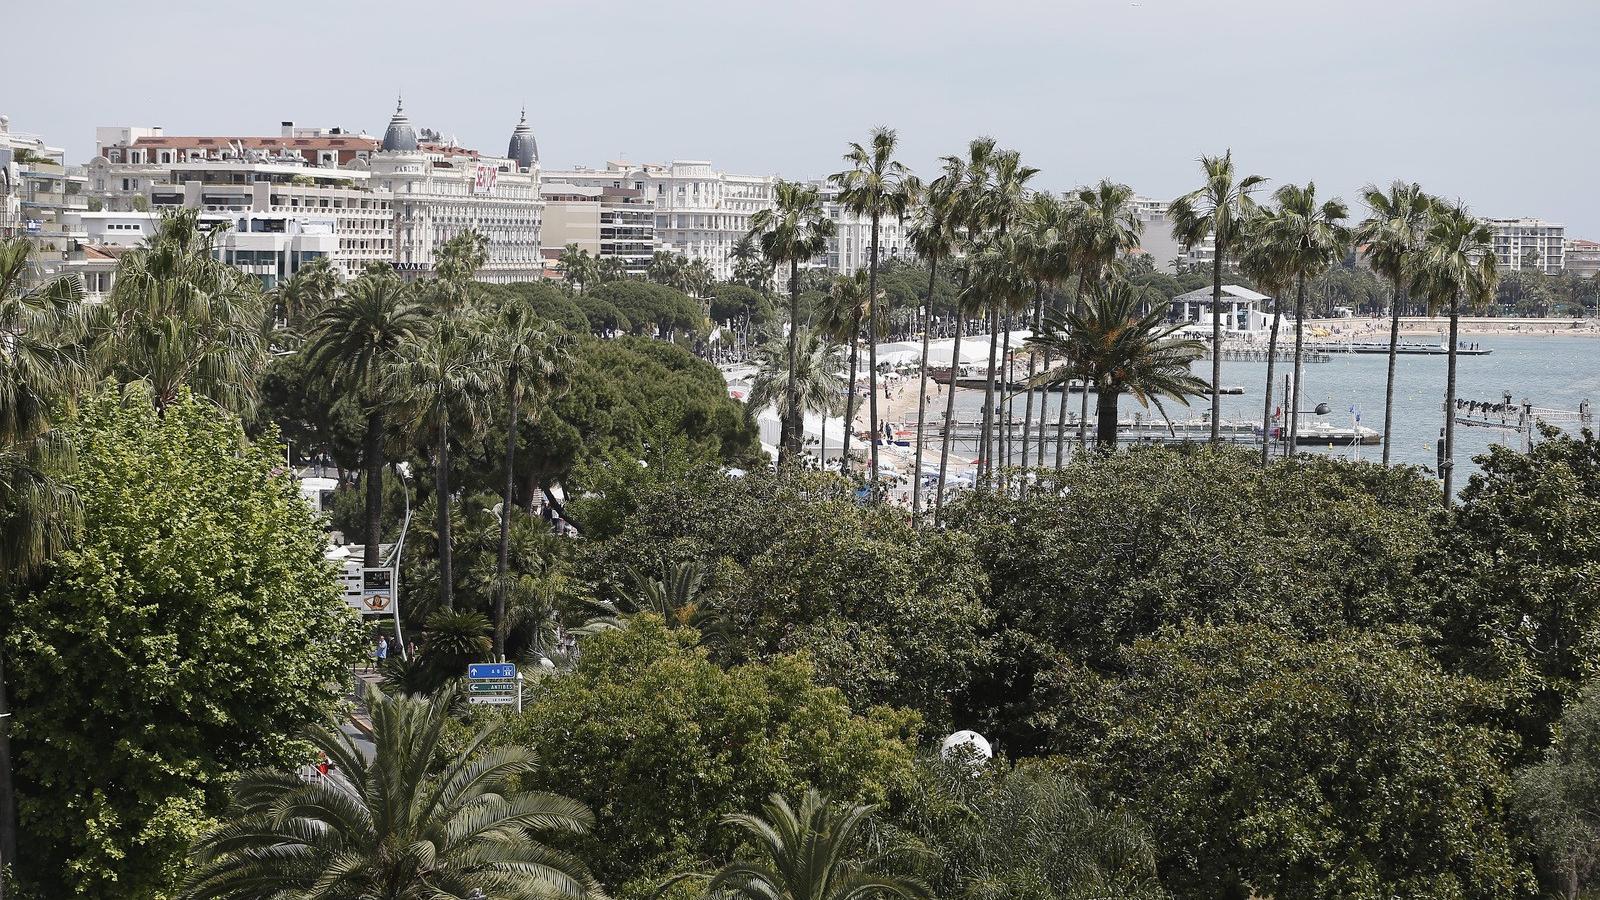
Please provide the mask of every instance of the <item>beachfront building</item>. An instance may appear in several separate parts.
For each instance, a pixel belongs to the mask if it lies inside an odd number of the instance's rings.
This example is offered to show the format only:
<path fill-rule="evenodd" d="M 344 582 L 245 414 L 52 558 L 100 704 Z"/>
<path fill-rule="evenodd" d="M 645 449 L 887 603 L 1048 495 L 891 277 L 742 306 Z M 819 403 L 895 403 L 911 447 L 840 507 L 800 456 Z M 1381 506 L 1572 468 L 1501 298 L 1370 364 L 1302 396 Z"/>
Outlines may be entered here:
<path fill-rule="evenodd" d="M 1252 334 L 1267 326 L 1271 317 L 1263 311 L 1271 305 L 1271 297 L 1238 285 L 1224 284 L 1222 288 L 1221 323 L 1224 334 Z M 1208 286 L 1176 296 L 1171 301 L 1170 319 L 1175 322 L 1201 325 L 1204 333 L 1209 334 L 1212 314 L 1212 288 Z"/>
<path fill-rule="evenodd" d="M 714 169 L 709 161 L 675 161 L 669 164 L 608 162 L 604 169 L 578 168 L 547 173 L 547 179 L 553 183 L 633 189 L 641 192 L 641 199 L 653 208 L 656 249 L 707 261 L 715 277 L 723 281 L 733 276 L 732 249 L 747 232 L 755 212 L 774 207 L 777 176 L 736 175 Z"/>
<path fill-rule="evenodd" d="M 1209 272 L 1215 255 L 1214 242 L 1210 235 L 1193 248 L 1182 244 L 1172 237 L 1172 222 L 1169 215 L 1169 202 L 1135 194 L 1127 205 L 1142 226 L 1139 252 L 1149 254 L 1155 270 L 1175 274 L 1181 269 L 1202 269 Z"/>
<path fill-rule="evenodd" d="M 84 190 L 86 176 L 82 167 L 67 166 L 62 149 L 50 146 L 38 135 L 11 130 L 8 117 L 0 115 L 0 238 L 27 237 L 34 245 L 35 277 L 47 278 L 60 273 L 72 248 L 84 237 L 80 216 L 89 206 Z"/>
<path fill-rule="evenodd" d="M 271 283 L 292 273 L 307 260 L 327 255 L 343 275 L 352 277 L 372 262 L 388 262 L 410 276 L 432 272 L 435 252 L 450 238 L 471 228 L 488 238 L 488 260 L 478 279 L 502 282 L 533 280 L 540 276 L 539 233 L 543 203 L 539 195 L 538 148 L 525 114 L 512 132 L 506 157 L 491 157 L 415 129 L 398 105 L 383 139 L 339 128 L 307 128 L 283 121 L 277 135 L 167 135 L 157 126 L 115 126 L 96 129 L 97 158 L 88 165 L 88 193 L 105 212 L 199 208 L 205 220 L 227 223 L 243 237 L 223 237 L 224 258 Z"/>
<path fill-rule="evenodd" d="M 618 258 L 629 275 L 644 275 L 656 248 L 654 207 L 641 189 L 609 185 L 577 184 L 553 181 L 551 177 L 544 177 L 541 187 L 541 195 L 545 203 L 541 236 L 543 253 L 548 271 L 567 246 L 572 245 L 596 258 Z"/>
<path fill-rule="evenodd" d="M 1579 277 L 1590 278 L 1600 275 L 1600 242 L 1580 239 L 1573 239 L 1564 241 L 1562 263 L 1563 271 Z"/>
<path fill-rule="evenodd" d="M 537 146 L 524 114 L 512 134 L 506 157 L 493 157 L 453 145 L 421 142 L 399 103 L 377 151 L 354 167 L 370 170 L 373 189 L 391 196 L 394 214 L 393 263 L 405 275 L 417 277 L 433 273 L 438 251 L 452 238 L 473 229 L 487 238 L 487 261 L 477 274 L 478 281 L 501 283 L 532 281 L 542 277 L 541 228 L 544 202 L 540 194 L 541 178 Z"/>
<path fill-rule="evenodd" d="M 1565 234 L 1563 225 L 1551 223 L 1535 218 L 1492 218 L 1484 220 L 1493 230 L 1492 244 L 1498 267 L 1501 271 L 1532 271 L 1552 275 L 1559 274 L 1563 269 Z"/>
<path fill-rule="evenodd" d="M 871 216 L 858 214 L 848 209 L 838 200 L 839 188 L 826 180 L 818 180 L 810 183 L 819 190 L 824 212 L 834 223 L 835 231 L 827 250 L 813 265 L 839 275 L 850 275 L 869 266 L 871 245 Z M 910 244 L 908 233 L 913 224 L 909 217 L 905 222 L 891 216 L 879 222 L 879 266 L 893 259 L 915 259 L 915 253 Z"/>

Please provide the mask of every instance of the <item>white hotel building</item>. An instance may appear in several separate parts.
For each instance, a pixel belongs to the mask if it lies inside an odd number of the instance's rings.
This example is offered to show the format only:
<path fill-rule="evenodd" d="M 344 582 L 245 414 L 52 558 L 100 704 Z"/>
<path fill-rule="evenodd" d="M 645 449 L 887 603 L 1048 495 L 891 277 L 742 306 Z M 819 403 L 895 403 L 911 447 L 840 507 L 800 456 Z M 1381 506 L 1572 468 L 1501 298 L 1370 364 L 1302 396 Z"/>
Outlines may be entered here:
<path fill-rule="evenodd" d="M 1565 235 L 1564 225 L 1551 223 L 1535 218 L 1492 218 L 1484 220 L 1493 230 L 1492 244 L 1498 268 L 1502 271 L 1535 271 L 1550 275 L 1560 274 L 1564 268 Z"/>

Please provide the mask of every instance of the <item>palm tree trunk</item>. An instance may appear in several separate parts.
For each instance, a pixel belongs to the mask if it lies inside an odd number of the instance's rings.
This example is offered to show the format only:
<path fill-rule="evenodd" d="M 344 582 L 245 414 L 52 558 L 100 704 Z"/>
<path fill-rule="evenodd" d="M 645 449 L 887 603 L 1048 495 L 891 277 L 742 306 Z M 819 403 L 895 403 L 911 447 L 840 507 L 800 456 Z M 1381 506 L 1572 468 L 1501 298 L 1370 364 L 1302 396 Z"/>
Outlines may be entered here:
<path fill-rule="evenodd" d="M 510 527 L 515 479 L 515 460 L 519 411 L 518 367 L 513 364 L 508 373 L 507 393 L 509 410 L 505 458 L 505 486 L 502 498 L 496 576 L 496 592 L 494 618 L 494 659 L 504 659 L 506 601 L 508 590 L 507 577 L 509 557 Z"/>
<path fill-rule="evenodd" d="M 960 364 L 960 355 L 959 351 L 964 330 L 964 318 L 960 300 L 965 296 L 970 280 L 970 270 L 963 273 L 961 288 L 954 306 L 954 332 L 950 370 L 950 380 L 947 393 L 944 420 L 944 430 L 936 490 L 934 523 L 936 528 L 942 521 L 942 506 L 946 483 L 954 417 L 955 396 Z"/>
<path fill-rule="evenodd" d="M 1272 440 L 1270 435 L 1272 418 L 1272 403 L 1274 390 L 1275 366 L 1275 356 L 1278 340 L 1281 317 L 1281 301 L 1274 297 L 1273 310 L 1273 319 L 1270 331 L 1267 361 L 1265 398 L 1262 425 L 1262 440 L 1261 463 L 1264 469 L 1268 464 Z"/>
<path fill-rule="evenodd" d="M 1021 443 L 1022 451 L 1022 465 L 1026 467 L 1030 450 L 1031 427 L 1033 417 L 1034 395 L 1033 380 L 1037 374 L 1037 354 L 1030 352 L 1028 361 L 1027 392 Z M 1031 336 L 1036 339 L 1040 328 L 1042 312 L 1043 296 L 1043 285 L 1036 285 L 1036 294 L 1031 329 Z M 1021 490 L 1026 491 L 1025 479 Z M 1042 443 L 1042 421 L 1040 437 Z M 1041 399 L 1041 417 L 1043 412 Z"/>
<path fill-rule="evenodd" d="M 789 334 L 787 343 L 788 369 L 786 403 L 780 413 L 780 442 L 778 463 L 780 470 L 791 462 L 798 440 L 793 433 L 794 423 L 793 411 L 799 407 L 797 380 L 798 350 L 799 304 L 798 260 L 791 260 L 790 292 L 791 296 Z"/>
<path fill-rule="evenodd" d="M 933 301 L 938 259 L 936 254 L 930 257 L 930 271 L 926 303 L 924 330 L 921 352 L 919 387 L 917 405 L 917 422 L 915 452 L 913 463 L 913 489 L 912 512 L 913 528 L 919 527 L 922 504 L 922 462 L 925 440 L 924 436 L 926 401 L 926 390 L 928 382 L 928 361 L 933 323 Z M 954 360 L 952 360 L 952 391 L 954 383 Z"/>
<path fill-rule="evenodd" d="M 437 549 L 440 583 L 439 587 L 441 608 L 453 611 L 453 568 L 450 514 L 448 431 L 448 414 L 441 414 L 438 423 L 439 433 L 436 457 L 435 489 L 436 495 L 438 545 Z"/>
<path fill-rule="evenodd" d="M 366 532 L 362 564 L 366 567 L 377 567 L 380 563 L 380 552 L 383 503 L 382 485 L 383 465 L 383 413 L 375 408 L 368 413 L 365 437 L 363 443 L 365 495 Z"/>
<path fill-rule="evenodd" d="M 859 354 L 860 311 L 852 316 L 851 335 L 851 347 L 849 367 L 849 380 L 845 411 L 845 429 L 842 441 L 842 453 L 840 461 L 841 474 L 848 474 L 850 443 L 854 426 L 853 419 L 855 412 L 855 386 L 857 378 Z"/>
<path fill-rule="evenodd" d="M 1116 451 L 1119 426 L 1118 417 L 1118 403 L 1120 392 L 1105 379 L 1095 379 L 1097 424 L 1096 432 L 1098 449 L 1105 451 Z M 1088 379 L 1084 379 L 1087 388 Z"/>
<path fill-rule="evenodd" d="M 1382 462 L 1385 466 L 1389 465 L 1392 440 L 1393 406 L 1398 339 L 1401 313 L 1402 292 L 1397 282 L 1394 298 L 1392 302 L 1387 367 L 1384 421 L 1382 440 Z"/>
<path fill-rule="evenodd" d="M 1003 317 L 1002 367 L 998 385 L 1000 402 L 1002 409 L 998 446 L 1000 450 L 999 457 L 1000 466 L 999 485 L 1003 491 L 1007 481 L 1006 469 L 1010 466 L 1013 453 L 1011 429 L 1014 411 L 1014 392 L 1011 387 L 1014 364 L 1010 339 L 1012 327 L 1012 318 L 1009 313 Z"/>
<path fill-rule="evenodd" d="M 1220 442 L 1220 391 L 1221 369 L 1221 318 L 1220 309 L 1222 290 L 1222 263 L 1224 252 L 1224 245 L 1220 238 L 1214 238 L 1213 282 L 1212 303 L 1212 366 L 1210 395 L 1211 403 L 1211 417 L 1210 442 L 1215 444 Z"/>
<path fill-rule="evenodd" d="M 1054 467 L 1058 472 L 1064 467 L 1066 436 L 1068 402 L 1068 396 L 1070 392 L 1070 359 L 1066 363 L 1069 367 L 1069 376 L 1062 386 L 1062 393 L 1058 405 L 1058 416 L 1056 426 L 1056 442 Z"/>
<path fill-rule="evenodd" d="M 1078 438 L 1079 449 L 1087 449 L 1087 418 L 1089 407 L 1089 397 L 1091 385 L 1089 380 L 1086 376 L 1081 380 L 1080 411 L 1080 418 Z M 1097 409 L 1098 414 L 1098 389 L 1096 385 Z"/>
<path fill-rule="evenodd" d="M 1305 278 L 1302 273 L 1297 282 L 1295 337 L 1292 366 L 1293 378 L 1290 401 L 1290 432 L 1287 445 L 1287 455 L 1292 458 L 1296 455 L 1298 443 L 1298 425 L 1301 401 L 1301 380 L 1303 336 L 1303 318 L 1305 310 Z"/>
<path fill-rule="evenodd" d="M 1040 400 L 1038 435 L 1035 457 L 1035 467 L 1041 469 L 1044 465 L 1046 436 L 1046 420 L 1049 392 L 1048 386 L 1041 386 L 1039 390 Z M 1052 361 L 1052 356 L 1049 350 L 1046 350 L 1043 358 L 1041 372 L 1048 372 Z M 1063 386 L 1063 392 L 1067 388 Z"/>
<path fill-rule="evenodd" d="M 869 386 L 871 393 L 869 408 L 869 418 L 872 431 L 870 485 L 871 502 L 875 504 L 881 501 L 879 490 L 879 449 L 880 443 L 877 388 L 877 365 L 876 346 L 878 339 L 876 300 L 876 285 L 879 233 L 879 216 L 875 211 L 871 218 L 871 235 L 869 257 L 869 280 L 867 301 L 869 353 Z"/>
<path fill-rule="evenodd" d="M 990 338 L 983 417 L 983 433 L 980 440 L 979 477 L 982 486 L 986 487 L 993 468 L 992 458 L 994 450 L 993 431 L 995 424 L 994 394 L 997 371 L 997 356 L 999 348 L 999 309 L 991 309 L 989 316 Z"/>
<path fill-rule="evenodd" d="M 1455 418 L 1454 413 L 1456 400 L 1458 328 L 1459 324 L 1459 306 L 1457 298 L 1452 297 L 1450 306 L 1449 341 L 1447 356 L 1447 381 L 1444 411 L 1444 458 L 1441 464 L 1441 474 L 1443 482 L 1443 505 L 1447 508 L 1453 505 L 1453 446 Z"/>

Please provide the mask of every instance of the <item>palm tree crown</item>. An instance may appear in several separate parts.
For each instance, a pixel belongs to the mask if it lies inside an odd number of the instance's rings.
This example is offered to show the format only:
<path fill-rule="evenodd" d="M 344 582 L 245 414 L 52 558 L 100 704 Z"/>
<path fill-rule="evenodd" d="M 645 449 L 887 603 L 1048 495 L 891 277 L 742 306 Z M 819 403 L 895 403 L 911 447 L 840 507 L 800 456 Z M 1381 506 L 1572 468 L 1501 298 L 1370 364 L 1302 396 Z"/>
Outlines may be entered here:
<path fill-rule="evenodd" d="M 272 900 L 292 896 L 389 900 L 479 896 L 489 900 L 542 900 L 599 896 L 599 887 L 578 859 L 537 841 L 538 832 L 585 833 L 594 817 L 581 803 L 556 795 L 515 790 L 517 778 L 536 769 L 533 751 L 515 745 L 484 751 L 492 729 L 476 733 L 453 758 L 444 758 L 440 742 L 457 692 L 449 689 L 430 701 L 387 697 L 373 689 L 374 759 L 369 763 L 350 736 L 328 727 L 310 728 L 306 738 L 334 764 L 329 776 L 306 779 L 296 773 L 258 771 L 245 774 L 233 788 L 233 804 L 222 824 L 197 842 L 194 867 L 181 892 L 185 900 Z"/>

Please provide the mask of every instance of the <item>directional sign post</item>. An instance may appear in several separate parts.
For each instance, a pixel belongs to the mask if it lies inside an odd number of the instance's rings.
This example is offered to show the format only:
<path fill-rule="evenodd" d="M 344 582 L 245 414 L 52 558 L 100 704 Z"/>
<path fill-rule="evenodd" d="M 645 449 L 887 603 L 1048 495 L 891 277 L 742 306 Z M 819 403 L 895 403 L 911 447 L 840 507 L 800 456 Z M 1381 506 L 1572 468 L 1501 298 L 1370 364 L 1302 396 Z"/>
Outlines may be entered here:
<path fill-rule="evenodd" d="M 468 666 L 468 701 L 473 704 L 488 705 L 515 705 L 519 713 L 521 710 L 521 686 L 522 678 L 515 665 L 508 663 L 476 663 Z"/>

